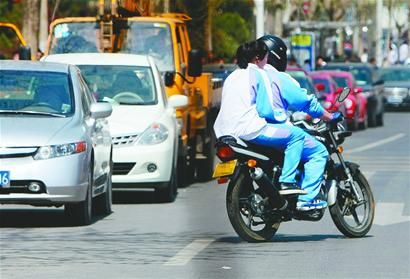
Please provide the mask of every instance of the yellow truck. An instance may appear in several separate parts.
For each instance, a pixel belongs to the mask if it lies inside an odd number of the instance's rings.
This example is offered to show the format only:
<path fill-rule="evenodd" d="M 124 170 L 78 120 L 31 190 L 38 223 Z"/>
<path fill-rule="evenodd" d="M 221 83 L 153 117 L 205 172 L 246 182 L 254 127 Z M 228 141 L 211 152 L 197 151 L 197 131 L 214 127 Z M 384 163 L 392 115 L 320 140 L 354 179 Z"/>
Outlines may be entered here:
<path fill-rule="evenodd" d="M 222 81 L 213 81 L 211 73 L 202 73 L 201 55 L 198 50 L 191 49 L 190 41 L 186 24 L 191 18 L 184 14 L 165 14 L 153 15 L 150 11 L 151 5 L 150 1 L 138 0 L 118 1 L 100 0 L 99 13 L 98 17 L 74 17 L 57 19 L 50 24 L 49 37 L 45 54 L 89 52 L 117 52 L 150 55 L 155 59 L 157 66 L 162 74 L 168 97 L 174 94 L 183 94 L 189 97 L 189 107 L 177 110 L 177 116 L 181 129 L 178 164 L 178 176 L 180 185 L 186 185 L 192 182 L 195 178 L 200 181 L 205 181 L 211 179 L 214 162 L 214 143 L 213 124 L 219 109 L 221 94 Z"/>
<path fill-rule="evenodd" d="M 0 22 L 0 59 L 10 59 L 31 60 L 31 51 L 17 26 L 11 23 L 5 22 Z"/>

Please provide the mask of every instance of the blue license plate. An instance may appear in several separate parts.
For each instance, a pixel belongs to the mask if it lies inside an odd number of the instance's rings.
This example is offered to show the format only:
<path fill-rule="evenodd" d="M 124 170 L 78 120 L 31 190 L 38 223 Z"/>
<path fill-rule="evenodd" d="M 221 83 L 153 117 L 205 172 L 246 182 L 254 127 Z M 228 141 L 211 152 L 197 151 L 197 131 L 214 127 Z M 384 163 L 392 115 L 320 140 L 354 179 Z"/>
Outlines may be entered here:
<path fill-rule="evenodd" d="M 8 171 L 0 171 L 0 187 L 9 187 L 10 185 L 10 172 Z"/>

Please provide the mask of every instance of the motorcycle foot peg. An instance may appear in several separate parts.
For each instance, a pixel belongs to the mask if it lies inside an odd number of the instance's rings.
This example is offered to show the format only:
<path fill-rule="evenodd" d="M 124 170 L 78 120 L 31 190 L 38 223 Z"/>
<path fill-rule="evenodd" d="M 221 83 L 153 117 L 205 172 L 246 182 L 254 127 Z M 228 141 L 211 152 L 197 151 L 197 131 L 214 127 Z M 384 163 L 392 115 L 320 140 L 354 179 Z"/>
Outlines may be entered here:
<path fill-rule="evenodd" d="M 283 196 L 279 194 L 279 191 L 269 178 L 264 172 L 261 168 L 256 167 L 250 170 L 250 176 L 262 190 L 265 194 L 266 193 L 269 199 L 269 203 L 272 208 L 276 208 L 280 210 L 284 210 L 287 206 L 288 203 L 287 200 L 282 197 Z"/>

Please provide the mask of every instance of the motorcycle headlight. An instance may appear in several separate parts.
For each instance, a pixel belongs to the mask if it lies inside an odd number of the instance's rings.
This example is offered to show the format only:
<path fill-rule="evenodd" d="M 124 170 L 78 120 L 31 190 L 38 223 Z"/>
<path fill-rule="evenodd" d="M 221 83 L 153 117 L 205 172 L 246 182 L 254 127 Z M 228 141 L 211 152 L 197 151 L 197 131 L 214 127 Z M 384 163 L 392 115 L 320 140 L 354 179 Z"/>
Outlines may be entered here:
<path fill-rule="evenodd" d="M 153 123 L 139 136 L 136 142 L 136 144 L 143 145 L 151 145 L 158 144 L 166 140 L 168 136 L 169 132 L 167 128 L 162 124 L 158 123 Z"/>
<path fill-rule="evenodd" d="M 43 160 L 48 159 L 65 156 L 85 152 L 87 148 L 87 145 L 85 141 L 81 141 L 81 142 L 72 143 L 57 145 L 44 146 L 40 147 L 37 151 L 33 156 L 34 160 Z"/>

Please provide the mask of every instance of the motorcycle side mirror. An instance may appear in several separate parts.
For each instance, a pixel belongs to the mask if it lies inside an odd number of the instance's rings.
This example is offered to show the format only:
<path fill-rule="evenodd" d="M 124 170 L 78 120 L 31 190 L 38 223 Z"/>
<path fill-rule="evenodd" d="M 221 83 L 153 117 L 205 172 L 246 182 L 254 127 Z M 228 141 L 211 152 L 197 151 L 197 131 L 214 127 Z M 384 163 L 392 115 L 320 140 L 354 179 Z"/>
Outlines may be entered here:
<path fill-rule="evenodd" d="M 351 91 L 351 88 L 347 87 L 344 87 L 341 92 L 338 96 L 337 100 L 341 103 L 342 102 L 347 98 Z"/>
<path fill-rule="evenodd" d="M 325 85 L 323 83 L 319 83 L 315 85 L 316 88 L 319 92 L 325 90 Z"/>

